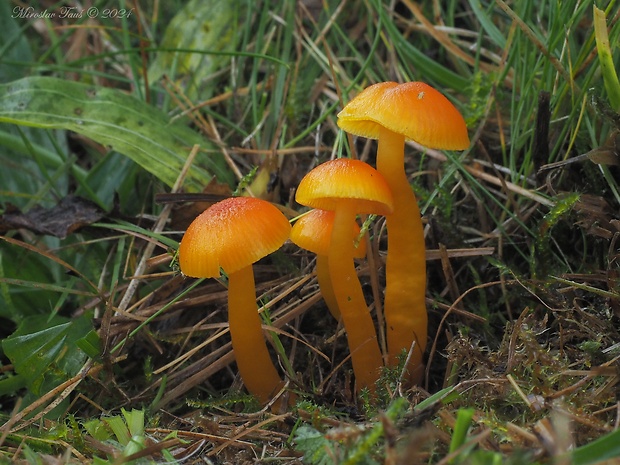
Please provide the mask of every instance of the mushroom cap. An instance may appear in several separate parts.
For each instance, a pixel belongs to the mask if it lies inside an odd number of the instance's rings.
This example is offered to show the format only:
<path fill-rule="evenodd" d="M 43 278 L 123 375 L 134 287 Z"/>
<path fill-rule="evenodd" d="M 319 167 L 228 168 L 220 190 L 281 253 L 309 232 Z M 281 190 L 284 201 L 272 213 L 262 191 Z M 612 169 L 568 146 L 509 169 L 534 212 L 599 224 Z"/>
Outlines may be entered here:
<path fill-rule="evenodd" d="M 290 236 L 291 241 L 300 247 L 310 251 L 318 255 L 328 255 L 335 213 L 332 211 L 317 209 L 313 209 L 297 220 L 293 225 Z M 361 240 L 355 249 L 354 254 L 354 258 L 363 258 L 366 254 L 366 240 Z M 354 240 L 360 235 L 360 227 L 355 221 L 352 225 L 351 239 Z"/>
<path fill-rule="evenodd" d="M 346 204 L 357 213 L 387 215 L 393 212 L 393 198 L 387 183 L 382 175 L 370 165 L 359 160 L 340 158 L 322 163 L 306 174 L 299 184 L 296 194 L 296 201 L 302 205 L 325 210 L 335 210 L 340 205 Z"/>
<path fill-rule="evenodd" d="M 291 228 L 290 223 L 277 207 L 264 200 L 248 197 L 232 197 L 214 204 L 201 213 L 188 227 L 179 247 L 179 265 L 183 274 L 192 277 L 219 277 L 221 268 L 227 273 L 232 273 L 250 265 L 281 247 L 288 238 Z"/>
<path fill-rule="evenodd" d="M 469 139 L 465 122 L 461 114 L 445 96 L 431 86 L 422 82 L 410 82 L 399 84 L 395 82 L 382 82 L 367 87 L 346 105 L 338 115 L 337 125 L 345 131 L 356 135 L 378 140 L 381 126 L 430 148 L 452 150 L 463 150 L 469 146 Z"/>

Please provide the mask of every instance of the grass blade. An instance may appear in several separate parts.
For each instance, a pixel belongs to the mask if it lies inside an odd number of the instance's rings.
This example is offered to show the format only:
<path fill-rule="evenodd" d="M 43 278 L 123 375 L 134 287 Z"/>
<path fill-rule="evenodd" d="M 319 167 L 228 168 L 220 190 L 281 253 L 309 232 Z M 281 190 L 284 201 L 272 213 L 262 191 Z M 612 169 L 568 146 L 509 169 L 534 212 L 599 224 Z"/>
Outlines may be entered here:
<path fill-rule="evenodd" d="M 605 13 L 594 5 L 593 7 L 594 15 L 594 24 L 596 43 L 600 65 L 605 87 L 611 107 L 617 112 L 620 112 L 620 83 L 614 67 L 612 51 L 610 45 L 607 28 Z"/>

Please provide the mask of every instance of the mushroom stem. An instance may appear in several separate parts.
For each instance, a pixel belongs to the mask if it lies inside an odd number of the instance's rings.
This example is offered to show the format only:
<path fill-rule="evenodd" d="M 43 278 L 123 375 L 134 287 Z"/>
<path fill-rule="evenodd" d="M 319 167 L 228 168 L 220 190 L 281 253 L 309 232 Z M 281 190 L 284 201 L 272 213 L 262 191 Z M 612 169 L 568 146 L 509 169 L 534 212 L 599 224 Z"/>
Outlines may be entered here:
<path fill-rule="evenodd" d="M 378 144 L 377 169 L 384 177 L 392 192 L 394 200 L 394 212 L 386 217 L 388 236 L 388 251 L 386 265 L 386 284 L 384 308 L 388 349 L 388 364 L 395 367 L 398 363 L 398 357 L 404 350 L 409 351 L 415 342 L 415 346 L 407 368 L 409 381 L 419 382 L 422 374 L 422 356 L 425 349 L 427 337 L 427 314 L 425 302 L 426 272 L 425 246 L 423 228 L 417 200 L 404 171 L 404 137 L 381 126 Z"/>
<path fill-rule="evenodd" d="M 353 256 L 354 245 L 351 239 L 351 225 L 355 220 L 355 213 L 353 209 L 343 205 L 336 209 L 328 257 L 329 272 L 341 317 L 347 336 L 353 368 L 356 379 L 356 391 L 367 387 L 371 393 L 375 392 L 375 383 L 380 375 L 379 368 L 383 365 L 374 325 L 366 304 L 360 282 L 357 276 Z"/>
<path fill-rule="evenodd" d="M 229 310 L 229 328 L 235 357 L 239 371 L 244 384 L 250 393 L 256 397 L 262 404 L 269 402 L 282 387 L 283 383 L 270 357 L 262 330 L 261 320 L 257 310 L 255 292 L 255 284 L 252 266 L 251 265 L 229 274 L 228 300 Z"/>
<path fill-rule="evenodd" d="M 316 255 L 316 269 L 317 279 L 320 291 L 330 313 L 336 320 L 340 320 L 340 312 L 334 292 L 332 282 L 329 274 L 328 257 L 325 255 Z"/>

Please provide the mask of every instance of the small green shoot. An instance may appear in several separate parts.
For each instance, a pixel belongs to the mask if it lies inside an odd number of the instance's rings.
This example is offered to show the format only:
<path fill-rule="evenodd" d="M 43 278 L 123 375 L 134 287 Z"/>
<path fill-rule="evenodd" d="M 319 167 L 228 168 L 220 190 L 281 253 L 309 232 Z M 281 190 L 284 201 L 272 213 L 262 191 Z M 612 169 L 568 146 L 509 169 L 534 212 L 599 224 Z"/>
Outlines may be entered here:
<path fill-rule="evenodd" d="M 601 70 L 603 76 L 604 84 L 611 107 L 620 114 L 620 83 L 613 62 L 613 56 L 609 40 L 605 12 L 594 5 L 593 7 L 596 44 Z"/>
<path fill-rule="evenodd" d="M 147 439 L 145 431 L 145 411 L 141 409 L 137 409 L 127 410 L 121 407 L 121 415 L 116 415 L 102 419 L 94 419 L 83 423 L 83 427 L 92 438 L 110 445 L 118 450 L 120 457 L 126 458 L 143 450 L 147 444 Z M 106 459 L 99 457 L 95 457 L 94 463 L 101 465 L 110 465 L 117 462 L 119 458 L 118 456 L 111 456 Z M 170 454 L 166 451 L 161 451 L 162 455 Z M 128 462 L 123 463 L 133 463 L 133 461 Z"/>
<path fill-rule="evenodd" d="M 469 431 L 475 410 L 471 408 L 460 408 L 457 413 L 456 422 L 454 427 L 449 449 L 449 453 L 453 453 L 465 444 L 468 430 Z M 462 453 L 466 454 L 466 450 Z"/>

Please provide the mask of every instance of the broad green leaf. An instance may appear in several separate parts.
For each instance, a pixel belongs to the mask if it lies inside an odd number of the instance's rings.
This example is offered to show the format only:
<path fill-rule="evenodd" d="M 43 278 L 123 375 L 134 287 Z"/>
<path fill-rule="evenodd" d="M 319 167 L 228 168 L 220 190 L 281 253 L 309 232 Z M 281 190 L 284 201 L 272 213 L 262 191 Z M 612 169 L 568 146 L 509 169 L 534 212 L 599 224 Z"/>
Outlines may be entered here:
<path fill-rule="evenodd" d="M 16 331 L 10 336 L 2 341 L 2 347 L 6 356 L 11 360 L 18 375 L 24 377 L 26 385 L 33 394 L 37 395 L 56 386 L 77 373 L 82 366 L 86 358 L 86 354 L 77 346 L 77 341 L 83 338 L 92 330 L 91 315 L 86 315 L 68 322 L 64 317 L 55 316 L 50 319 L 43 316 L 31 317 L 24 319 Z"/>
<path fill-rule="evenodd" d="M 59 355 L 64 345 L 68 330 L 71 324 L 65 323 L 33 333 L 15 336 L 14 335 L 2 341 L 2 345 L 5 353 L 12 362 L 17 373 L 25 377 L 29 386 L 36 386 L 43 374 Z M 35 391 L 38 389 L 31 389 Z"/>
<path fill-rule="evenodd" d="M 165 74 L 171 74 L 171 70 L 177 70 L 172 76 L 184 78 L 187 82 L 185 93 L 190 99 L 207 98 L 212 94 L 204 84 L 207 78 L 220 68 L 230 58 L 223 55 L 227 52 L 234 52 L 238 37 L 235 16 L 241 2 L 229 0 L 191 0 L 168 22 L 160 47 L 164 49 L 184 49 L 190 52 L 176 52 L 162 51 L 158 52 L 148 71 L 149 82 L 156 82 Z M 208 53 L 190 53 L 194 50 Z"/>
<path fill-rule="evenodd" d="M 130 158 L 170 187 L 175 183 L 193 145 L 198 144 L 204 148 L 207 144 L 206 140 L 186 126 L 171 123 L 168 117 L 157 109 L 121 91 L 48 77 L 29 77 L 0 86 L 0 122 L 44 128 L 72 130 Z M 187 176 L 186 187 L 193 191 L 201 190 L 215 175 L 223 182 L 230 182 L 232 177 L 221 155 L 209 155 L 199 154 Z"/>

